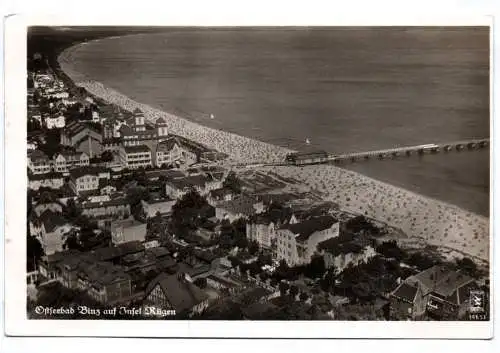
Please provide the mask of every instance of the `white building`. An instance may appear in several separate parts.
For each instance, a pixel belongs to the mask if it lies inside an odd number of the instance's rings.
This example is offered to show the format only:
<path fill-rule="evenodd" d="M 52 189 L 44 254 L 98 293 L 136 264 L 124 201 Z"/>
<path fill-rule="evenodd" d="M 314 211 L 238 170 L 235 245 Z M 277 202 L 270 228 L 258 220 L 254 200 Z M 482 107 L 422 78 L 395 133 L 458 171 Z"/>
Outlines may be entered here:
<path fill-rule="evenodd" d="M 122 166 L 126 168 L 133 169 L 151 167 L 152 165 L 151 154 L 151 150 L 147 146 L 143 145 L 139 145 L 137 146 L 122 146 L 120 149 L 120 161 Z"/>
<path fill-rule="evenodd" d="M 62 115 L 57 115 L 53 117 L 49 117 L 51 116 L 45 118 L 44 123 L 47 129 L 62 128 L 65 126 L 65 117 Z"/>
<path fill-rule="evenodd" d="M 57 172 L 65 172 L 72 168 L 76 167 L 80 167 L 89 166 L 89 161 L 90 161 L 89 157 L 86 153 L 82 152 L 63 152 L 54 156 L 54 170 Z"/>
<path fill-rule="evenodd" d="M 298 223 L 286 224 L 281 227 L 277 231 L 277 260 L 284 259 L 289 266 L 293 266 L 310 263 L 311 257 L 317 252 L 318 244 L 328 239 L 338 237 L 339 233 L 339 222 L 334 218 L 330 216 L 319 217 L 308 219 Z"/>
<path fill-rule="evenodd" d="M 34 150 L 28 154 L 28 168 L 32 174 L 43 174 L 51 172 L 52 166 L 50 161 L 47 155 L 39 150 Z"/>

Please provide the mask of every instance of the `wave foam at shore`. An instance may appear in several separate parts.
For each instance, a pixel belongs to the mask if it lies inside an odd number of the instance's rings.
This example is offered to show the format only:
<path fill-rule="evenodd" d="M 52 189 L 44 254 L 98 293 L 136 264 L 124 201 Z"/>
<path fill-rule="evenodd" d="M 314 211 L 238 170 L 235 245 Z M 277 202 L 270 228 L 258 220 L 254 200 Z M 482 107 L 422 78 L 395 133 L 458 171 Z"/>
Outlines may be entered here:
<path fill-rule="evenodd" d="M 365 176 L 355 172 L 339 168 L 332 165 L 317 165 L 302 168 L 292 167 L 273 167 L 273 171 L 283 176 L 303 181 L 308 186 L 324 193 L 341 207 L 385 222 L 404 231 L 407 235 L 422 238 L 434 245 L 447 247 L 489 262 L 489 219 L 453 206 Z M 62 53 L 58 59 L 62 70 L 77 84 L 96 96 L 130 111 L 139 108 L 144 112 L 147 119 L 153 122 L 160 117 L 165 119 L 171 132 L 203 144 L 229 155 L 231 160 L 244 163 L 282 161 L 291 150 L 227 132 L 203 126 L 183 118 L 137 102 L 116 91 L 98 82 L 88 80 L 80 73 L 74 71 L 71 66 L 71 57 L 75 47 L 71 47 Z"/>

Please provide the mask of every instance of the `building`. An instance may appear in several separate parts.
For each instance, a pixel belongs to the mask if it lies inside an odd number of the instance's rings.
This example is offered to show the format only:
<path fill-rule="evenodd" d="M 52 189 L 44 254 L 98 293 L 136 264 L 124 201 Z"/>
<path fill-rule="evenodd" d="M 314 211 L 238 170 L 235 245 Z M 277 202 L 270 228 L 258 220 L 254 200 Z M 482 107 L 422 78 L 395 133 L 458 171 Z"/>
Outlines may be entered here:
<path fill-rule="evenodd" d="M 327 268 L 334 268 L 336 274 L 338 274 L 348 267 L 352 265 L 353 266 L 358 266 L 363 263 L 367 263 L 370 259 L 378 255 L 374 248 L 370 246 L 363 247 L 355 247 L 356 251 L 350 249 L 346 249 L 346 251 L 329 251 L 324 251 L 323 256 L 326 269 Z"/>
<path fill-rule="evenodd" d="M 272 209 L 264 213 L 258 214 L 249 219 L 246 225 L 246 235 L 247 239 L 258 243 L 260 247 L 273 250 L 273 253 L 276 253 L 276 249 L 277 229 L 282 225 L 286 223 L 297 223 L 297 220 L 289 209 Z"/>
<path fill-rule="evenodd" d="M 146 289 L 146 293 L 143 305 L 149 307 L 153 307 L 159 310 L 173 310 L 176 316 L 184 317 L 203 312 L 208 306 L 208 296 L 202 290 L 192 283 L 190 277 L 182 273 L 170 275 L 162 273 L 150 282 Z"/>
<path fill-rule="evenodd" d="M 146 235 L 146 223 L 142 223 L 132 218 L 128 218 L 130 219 L 111 221 L 111 227 L 112 243 L 114 244 L 129 243 L 127 242 L 137 241 L 144 242 Z"/>
<path fill-rule="evenodd" d="M 130 206 L 125 197 L 120 196 L 118 197 L 112 197 L 109 195 L 102 195 L 100 196 L 91 196 L 88 200 L 81 203 L 82 215 L 93 217 L 104 217 L 104 216 L 112 218 L 128 218 L 130 215 Z"/>
<path fill-rule="evenodd" d="M 208 286 L 223 292 L 227 292 L 229 294 L 233 294 L 237 292 L 239 288 L 240 288 L 244 285 L 229 278 L 212 274 L 205 277 Z"/>
<path fill-rule="evenodd" d="M 317 251 L 318 244 L 328 239 L 338 237 L 339 233 L 339 223 L 334 217 L 328 216 L 323 216 L 306 220 L 296 223 L 289 223 L 284 225 L 277 230 L 277 259 L 286 261 L 289 266 L 295 266 L 309 263 L 312 257 Z"/>
<path fill-rule="evenodd" d="M 464 316 L 467 312 L 470 296 L 470 291 L 478 288 L 477 284 L 473 278 L 450 268 L 444 265 L 436 265 L 413 276 L 409 277 L 396 288 L 390 295 L 390 303 L 391 317 L 395 318 L 420 319 L 427 316 L 440 320 L 456 320 Z"/>
<path fill-rule="evenodd" d="M 316 152 L 296 153 L 292 153 L 286 156 L 286 162 L 296 165 L 307 164 L 311 164 L 325 162 L 328 158 L 328 153 L 324 151 L 314 151 Z"/>
<path fill-rule="evenodd" d="M 167 137 L 168 133 L 166 124 L 163 118 L 156 119 L 154 128 L 145 124 L 144 114 L 137 108 L 133 113 L 132 117 L 125 119 L 125 123 L 120 126 L 117 134 L 122 140 L 124 146 L 148 145 L 151 150 L 155 151 L 157 143 L 162 141 Z"/>
<path fill-rule="evenodd" d="M 82 152 L 63 152 L 55 155 L 53 159 L 54 169 L 57 172 L 67 172 L 70 168 L 81 167 L 89 166 L 89 161 L 90 161 L 89 157 L 86 153 Z"/>
<path fill-rule="evenodd" d="M 28 167 L 29 171 L 33 174 L 45 174 L 51 172 L 52 166 L 50 160 L 46 154 L 39 150 L 34 150 L 28 154 Z"/>
<path fill-rule="evenodd" d="M 120 267 L 106 262 L 96 262 L 94 263 L 85 265 L 80 267 L 77 275 L 78 279 L 78 288 L 87 292 L 92 298 L 101 303 L 107 305 L 126 302 L 132 298 L 132 288 L 130 276 Z"/>
<path fill-rule="evenodd" d="M 60 214 L 56 212 L 52 212 L 51 210 L 46 210 L 38 217 L 30 223 L 30 231 L 31 235 L 36 237 L 40 242 L 44 251 L 45 255 L 50 255 L 56 252 L 63 250 L 63 245 L 65 240 L 65 236 L 72 230 L 76 228 Z"/>
<path fill-rule="evenodd" d="M 78 195 L 91 191 L 95 191 L 99 189 L 99 176 L 96 172 L 86 168 L 82 168 L 80 169 L 73 169 L 70 173 L 70 179 L 69 184 L 71 189 Z"/>
<path fill-rule="evenodd" d="M 170 135 L 162 142 L 158 143 L 156 151 L 156 160 L 155 165 L 159 167 L 177 166 L 186 165 L 188 166 L 192 164 L 197 163 L 199 158 L 197 153 L 191 149 L 186 147 L 186 144 L 184 144 L 180 137 L 176 136 Z"/>
<path fill-rule="evenodd" d="M 228 220 L 232 222 L 238 219 L 243 218 L 247 219 L 256 214 L 260 213 L 264 211 L 263 203 L 255 199 L 250 197 L 241 196 L 230 201 L 225 201 L 218 203 L 215 208 L 216 210 L 216 218 L 220 220 Z"/>
<path fill-rule="evenodd" d="M 152 160 L 151 151 L 148 146 L 142 145 L 136 146 L 122 146 L 119 153 L 121 165 L 126 168 L 133 169 L 151 167 L 152 165 Z"/>
<path fill-rule="evenodd" d="M 208 175 L 200 174 L 179 178 L 175 178 L 166 182 L 165 185 L 165 191 L 167 196 L 174 199 L 178 199 L 191 190 L 196 190 L 200 195 L 204 196 L 212 190 L 219 189 L 222 185 L 222 181 L 214 179 Z"/>
<path fill-rule="evenodd" d="M 65 117 L 61 114 L 54 116 L 48 116 L 44 118 L 44 124 L 47 129 L 62 128 L 65 126 Z"/>
<path fill-rule="evenodd" d="M 102 137 L 101 133 L 80 122 L 72 121 L 61 130 L 61 145 L 74 147 L 77 151 L 86 153 L 91 158 L 102 153 Z"/>
<path fill-rule="evenodd" d="M 169 198 L 158 199 L 147 201 L 141 200 L 142 208 L 146 218 L 151 218 L 155 217 L 158 213 L 163 216 L 167 214 L 171 213 L 172 208 L 176 201 Z"/>
<path fill-rule="evenodd" d="M 37 191 L 42 187 L 54 189 L 60 189 L 64 184 L 64 178 L 62 173 L 49 172 L 44 174 L 37 174 L 29 176 L 28 183 L 28 188 Z"/>
<path fill-rule="evenodd" d="M 218 189 L 212 190 L 208 193 L 207 198 L 207 202 L 213 206 L 220 202 L 227 201 L 232 201 L 235 196 L 232 190 L 228 188 L 224 187 Z"/>

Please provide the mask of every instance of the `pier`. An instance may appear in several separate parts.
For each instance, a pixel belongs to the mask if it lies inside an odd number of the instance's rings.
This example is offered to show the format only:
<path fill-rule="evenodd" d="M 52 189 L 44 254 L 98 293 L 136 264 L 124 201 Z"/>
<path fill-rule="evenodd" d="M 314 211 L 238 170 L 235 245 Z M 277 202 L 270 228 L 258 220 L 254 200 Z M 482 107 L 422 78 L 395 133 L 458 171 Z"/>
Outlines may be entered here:
<path fill-rule="evenodd" d="M 386 159 L 404 156 L 419 155 L 440 153 L 447 153 L 452 151 L 471 150 L 479 149 L 488 147 L 490 143 L 490 139 L 476 139 L 472 140 L 467 140 L 443 143 L 431 144 L 427 144 L 412 146 L 398 147 L 386 149 L 342 154 L 328 154 L 328 160 L 337 163 L 345 161 L 356 162 L 356 161 L 367 160 L 376 158 L 381 159 Z"/>
<path fill-rule="evenodd" d="M 326 157 L 313 159 L 302 159 L 299 165 L 307 165 L 333 163 L 338 164 L 346 162 L 356 162 L 365 161 L 373 159 L 392 159 L 400 157 L 421 156 L 426 154 L 449 153 L 454 151 L 471 150 L 476 150 L 486 148 L 490 145 L 490 138 L 476 139 L 434 144 L 426 144 L 391 148 L 387 149 L 339 154 L 326 153 Z M 280 162 L 261 162 L 255 161 L 251 163 L 229 163 L 222 161 L 217 162 L 201 163 L 197 164 L 198 167 L 221 166 L 238 169 L 248 169 L 272 166 L 277 166 L 294 165 L 284 160 Z"/>

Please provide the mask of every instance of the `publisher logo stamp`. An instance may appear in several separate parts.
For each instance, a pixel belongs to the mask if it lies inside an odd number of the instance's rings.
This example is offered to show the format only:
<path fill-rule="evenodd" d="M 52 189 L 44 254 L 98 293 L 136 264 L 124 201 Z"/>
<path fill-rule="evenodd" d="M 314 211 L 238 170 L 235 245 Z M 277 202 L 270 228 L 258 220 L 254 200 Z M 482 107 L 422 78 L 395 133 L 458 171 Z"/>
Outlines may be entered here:
<path fill-rule="evenodd" d="M 469 311 L 472 313 L 484 313 L 485 311 L 485 295 L 484 291 L 478 290 L 474 290 L 470 291 L 470 306 Z"/>
<path fill-rule="evenodd" d="M 481 290 L 470 290 L 469 310 L 470 320 L 486 320 L 486 301 L 485 292 Z"/>

